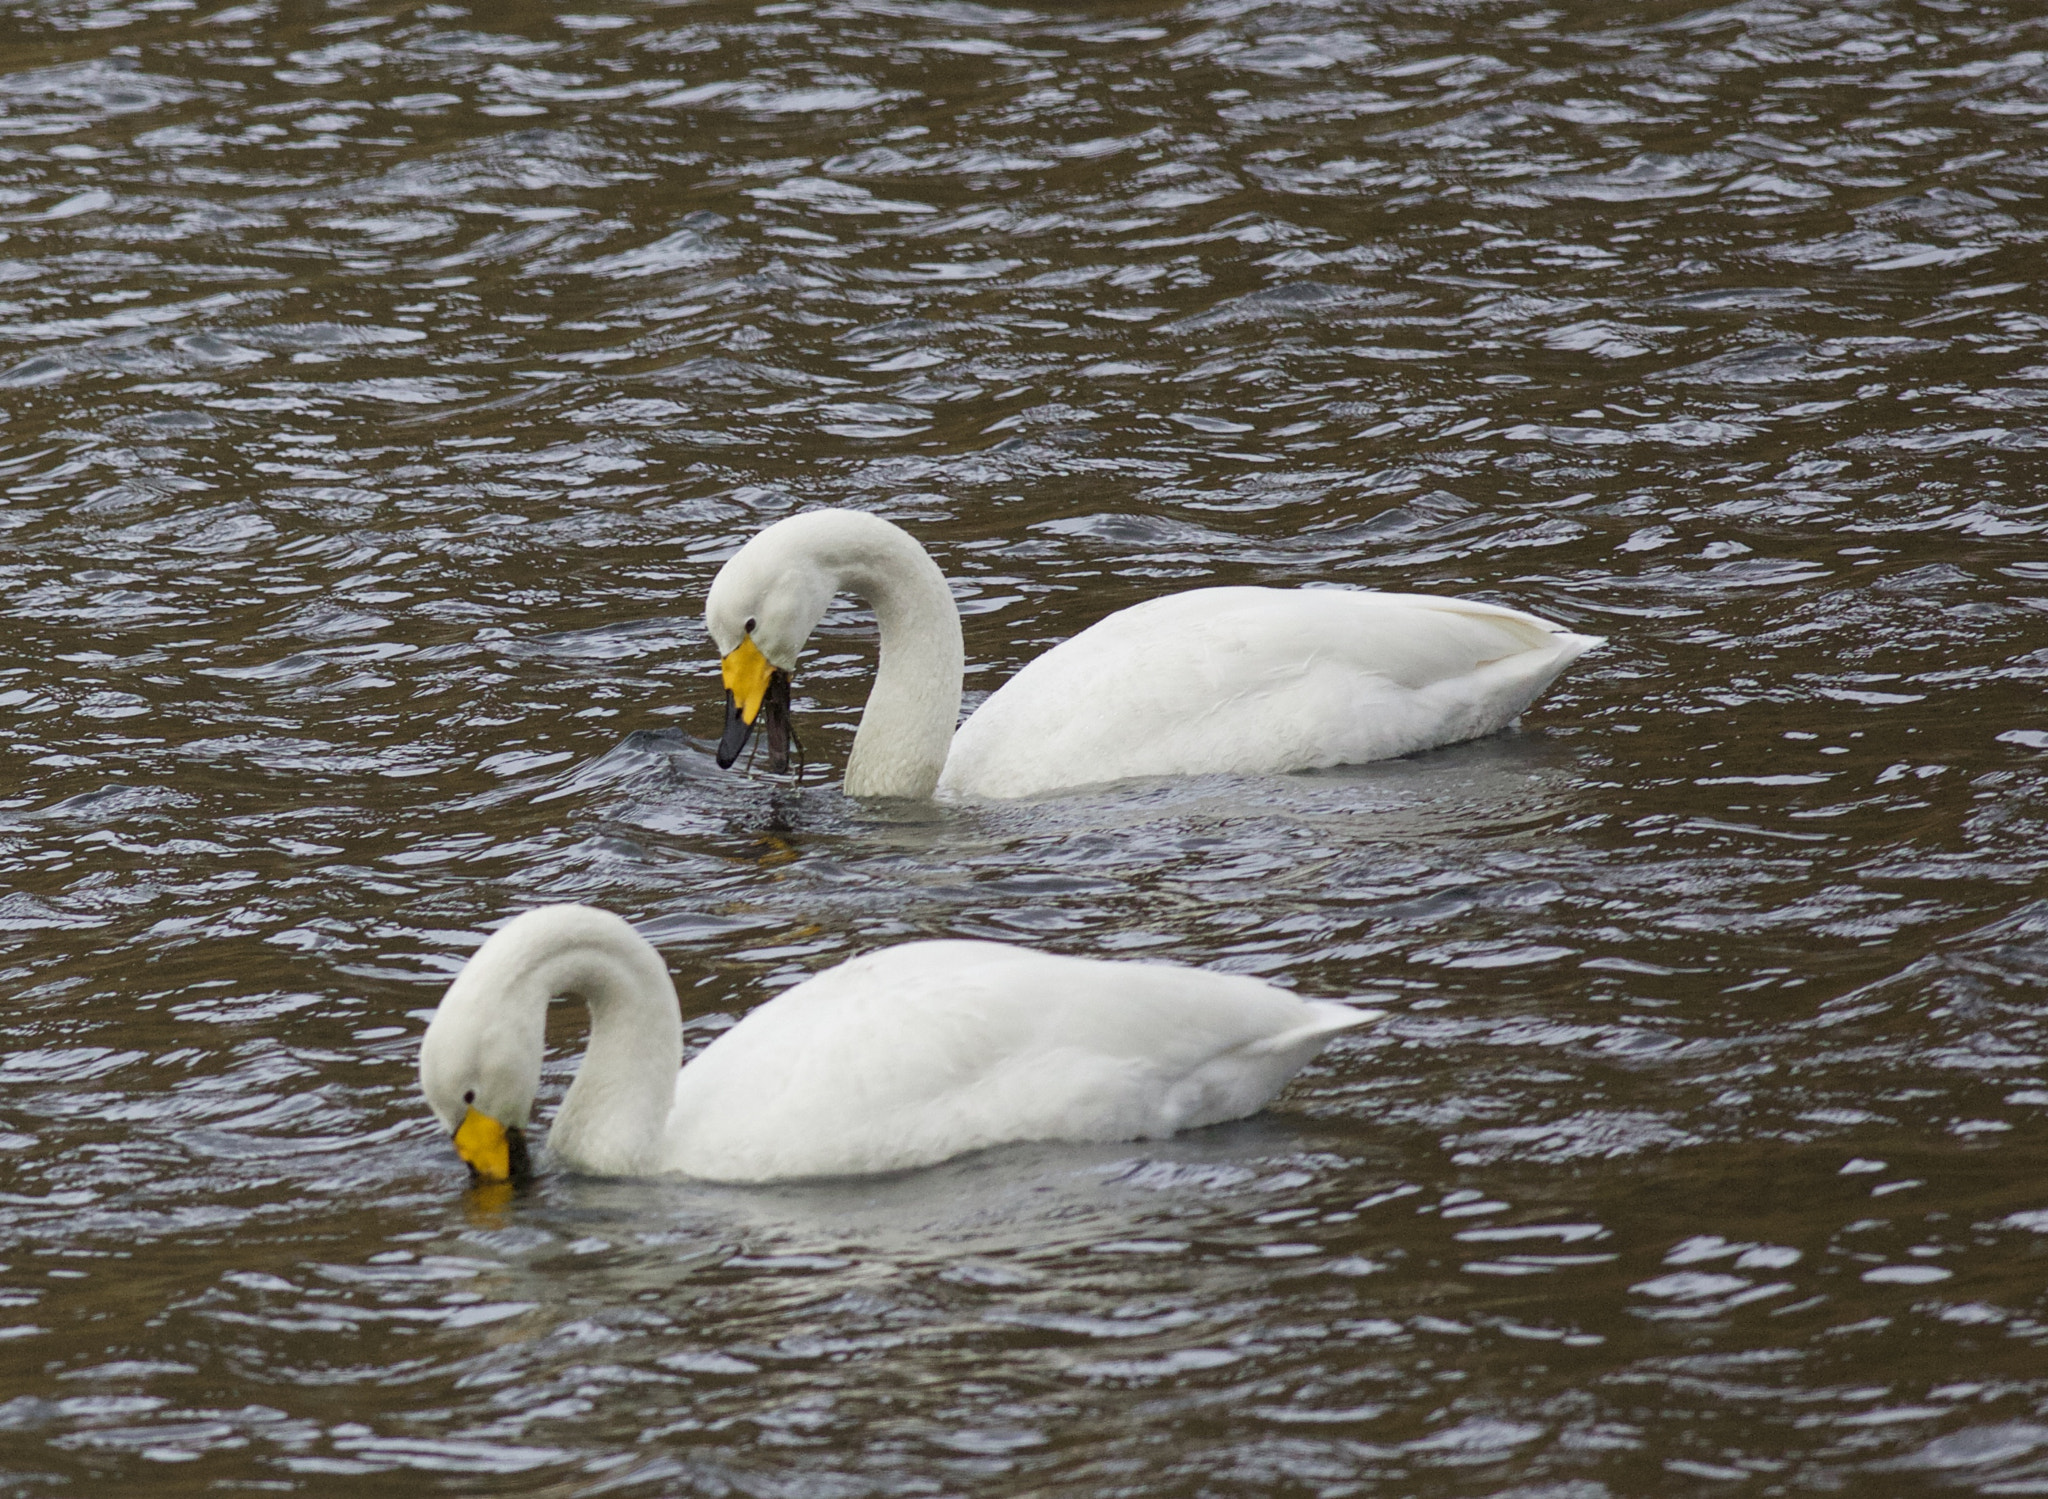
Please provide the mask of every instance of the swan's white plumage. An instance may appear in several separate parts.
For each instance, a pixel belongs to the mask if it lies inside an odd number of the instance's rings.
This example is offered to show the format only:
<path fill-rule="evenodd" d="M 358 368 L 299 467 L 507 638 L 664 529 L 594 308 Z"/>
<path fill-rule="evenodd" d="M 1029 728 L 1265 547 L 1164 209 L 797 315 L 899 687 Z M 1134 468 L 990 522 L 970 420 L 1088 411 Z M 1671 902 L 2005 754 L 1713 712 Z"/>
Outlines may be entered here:
<path fill-rule="evenodd" d="M 1019 798 L 1058 789 L 1082 765 L 1096 781 L 1149 775 L 1291 771 L 1374 761 L 1495 732 L 1513 720 L 1591 641 L 1517 611 L 1459 599 L 1339 590 L 1226 587 L 1172 594 L 1120 611 L 1031 661 L 972 715 L 955 735 L 938 788 L 970 796 Z"/>
<path fill-rule="evenodd" d="M 954 732 L 962 663 L 958 613 L 930 557 L 900 527 L 862 512 L 823 510 L 785 518 L 756 535 L 721 569 L 707 600 L 706 623 L 722 655 L 737 647 L 753 619 L 755 642 L 775 666 L 789 671 L 834 593 L 851 590 L 874 604 L 881 629 L 881 662 L 847 769 L 845 787 L 851 795 L 1022 797 L 1135 776 L 1224 772 L 1273 773 L 1372 761 L 1484 735 L 1506 726 L 1581 653 L 1600 642 L 1519 611 L 1453 598 L 1329 589 L 1212 588 L 1165 596 L 1113 614 L 1031 661 Z"/>
<path fill-rule="evenodd" d="M 620 918 L 582 906 L 553 906 L 525 914 L 490 937 L 451 986 L 422 1043 L 421 1082 L 438 1117 L 453 1130 L 471 1093 L 505 1125 L 523 1125 L 541 1069 L 541 1016 L 550 997 L 583 997 L 592 1007 L 591 1046 L 550 1135 L 550 1151 L 568 1168 L 621 1176 L 678 1172 L 709 1180 L 753 1182 L 907 1169 L 1014 1140 L 1109 1141 L 1155 1137 L 1256 1112 L 1339 1030 L 1374 1017 L 1374 1012 L 1301 998 L 1259 980 L 1164 964 L 1088 960 L 981 941 L 918 942 L 888 948 L 842 964 L 760 1005 L 682 1068 L 675 993 L 657 954 Z"/>

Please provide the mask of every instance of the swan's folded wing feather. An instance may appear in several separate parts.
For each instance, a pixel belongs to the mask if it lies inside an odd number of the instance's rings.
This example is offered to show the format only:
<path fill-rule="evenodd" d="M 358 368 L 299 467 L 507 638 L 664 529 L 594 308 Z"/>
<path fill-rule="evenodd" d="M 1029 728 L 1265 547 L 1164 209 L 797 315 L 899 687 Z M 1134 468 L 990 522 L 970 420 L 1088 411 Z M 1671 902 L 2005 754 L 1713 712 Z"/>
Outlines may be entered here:
<path fill-rule="evenodd" d="M 940 787 L 969 795 L 1018 796 L 1138 775 L 1284 771 L 1374 760 L 1492 732 L 1513 719 L 1572 659 L 1597 642 L 1518 611 L 1468 600 L 1323 589 L 1215 588 L 1167 596 L 1118 612 L 1031 662 L 969 718 L 955 737 Z"/>
<path fill-rule="evenodd" d="M 1010 1140 L 1127 1140 L 1246 1113 L 1262 1105 L 1336 1030 L 1361 1018 L 1340 1006 L 1311 1004 L 1257 980 L 1156 964 L 1095 962 L 982 942 L 911 943 L 857 959 L 788 992 L 729 1031 L 683 1071 L 672 1130 L 680 1169 L 702 1176 L 755 1180 L 908 1168 Z M 1201 1079 L 1204 1107 L 1190 1111 L 1185 1096 L 1191 1079 Z"/>

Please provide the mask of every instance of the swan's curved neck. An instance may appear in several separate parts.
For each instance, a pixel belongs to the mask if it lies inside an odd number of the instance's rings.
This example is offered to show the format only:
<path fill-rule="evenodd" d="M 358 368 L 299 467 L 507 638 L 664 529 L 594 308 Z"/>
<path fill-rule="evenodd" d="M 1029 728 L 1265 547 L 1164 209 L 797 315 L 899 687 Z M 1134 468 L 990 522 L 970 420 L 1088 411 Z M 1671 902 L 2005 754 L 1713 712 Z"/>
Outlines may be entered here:
<path fill-rule="evenodd" d="M 876 613 L 880 639 L 878 669 L 847 764 L 843 789 L 851 796 L 929 797 L 938 783 L 957 723 L 964 671 L 964 648 L 959 614 L 943 574 L 920 545 L 898 526 L 864 515 L 833 558 L 836 585 L 861 597 Z"/>
<path fill-rule="evenodd" d="M 681 1021 L 674 986 L 658 954 L 615 918 L 612 923 L 566 924 L 527 971 L 527 977 L 508 998 L 543 1009 L 554 997 L 580 999 L 590 1011 L 590 1035 L 583 1060 L 549 1131 L 549 1151 L 570 1168 L 605 1174 L 634 1174 L 657 1170 L 683 1052 Z"/>

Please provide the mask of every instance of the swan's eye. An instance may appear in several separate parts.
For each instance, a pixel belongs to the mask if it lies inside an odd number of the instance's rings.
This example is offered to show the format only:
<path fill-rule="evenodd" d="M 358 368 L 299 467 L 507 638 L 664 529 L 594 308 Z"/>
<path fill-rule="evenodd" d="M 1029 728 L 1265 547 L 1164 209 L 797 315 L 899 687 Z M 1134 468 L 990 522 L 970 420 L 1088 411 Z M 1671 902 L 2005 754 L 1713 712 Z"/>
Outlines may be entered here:
<path fill-rule="evenodd" d="M 465 1090 L 464 1101 L 466 1105 L 473 1105 L 475 1098 L 475 1090 Z"/>
<path fill-rule="evenodd" d="M 757 620 L 753 617 L 749 617 L 745 623 L 744 628 L 744 633 L 751 635 L 757 626 Z"/>

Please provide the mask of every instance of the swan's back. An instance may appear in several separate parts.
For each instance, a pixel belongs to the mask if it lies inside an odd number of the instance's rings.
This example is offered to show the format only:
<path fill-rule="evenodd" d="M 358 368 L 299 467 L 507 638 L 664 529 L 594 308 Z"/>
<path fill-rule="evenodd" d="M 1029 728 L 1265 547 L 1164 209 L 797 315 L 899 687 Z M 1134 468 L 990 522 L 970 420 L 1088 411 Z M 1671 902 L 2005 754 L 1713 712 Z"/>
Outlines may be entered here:
<path fill-rule="evenodd" d="M 1265 1104 L 1335 1031 L 1372 1017 L 1372 1012 L 1301 998 L 1254 979 L 1162 964 L 1094 961 L 976 941 L 903 944 L 851 961 L 797 986 L 756 1010 L 690 1062 L 679 1078 L 670 1130 L 671 1168 L 709 1179 L 754 1181 L 905 1169 L 993 1145 L 1022 1140 L 1118 1140 L 1151 1137 L 1249 1114 Z"/>
<path fill-rule="evenodd" d="M 1015 797 L 1135 776 L 1216 773 L 1273 773 L 1384 759 L 1493 732 L 1507 725 L 1596 638 L 1574 635 L 1526 613 L 1460 599 L 1337 590 L 1234 587 L 1196 590 L 1162 597 L 1114 614 L 1032 661 L 975 712 L 955 735 L 939 788 L 968 796 Z"/>

